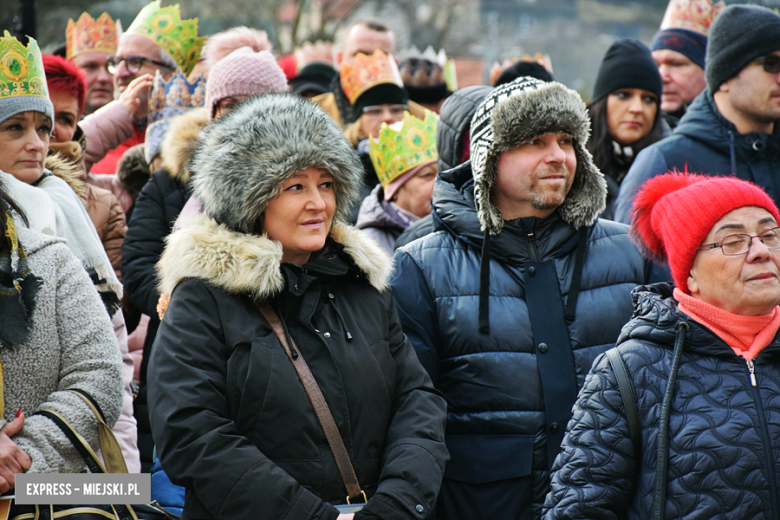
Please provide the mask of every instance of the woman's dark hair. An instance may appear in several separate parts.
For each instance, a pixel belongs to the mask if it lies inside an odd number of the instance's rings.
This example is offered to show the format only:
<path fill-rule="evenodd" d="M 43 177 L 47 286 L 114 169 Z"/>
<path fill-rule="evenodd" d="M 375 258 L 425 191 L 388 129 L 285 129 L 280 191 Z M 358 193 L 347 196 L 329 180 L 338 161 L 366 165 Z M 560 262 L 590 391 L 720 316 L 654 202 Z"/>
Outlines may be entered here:
<path fill-rule="evenodd" d="M 12 198 L 6 192 L 4 183 L 0 179 L 0 250 L 6 250 L 10 245 L 6 236 L 7 228 L 8 209 L 13 209 L 22 219 L 25 224 L 29 226 L 29 222 L 24 212 Z"/>
<path fill-rule="evenodd" d="M 606 175 L 610 175 L 619 185 L 627 172 L 627 168 L 630 164 L 622 166 L 616 162 L 614 149 L 607 119 L 607 96 L 592 104 L 588 107 L 592 128 L 591 135 L 586 147 L 592 155 L 596 166 Z M 663 132 L 663 121 L 661 114 L 660 103 L 656 102 L 656 112 L 653 127 L 648 133 L 630 146 L 633 152 L 633 160 L 641 150 L 661 139 Z"/>

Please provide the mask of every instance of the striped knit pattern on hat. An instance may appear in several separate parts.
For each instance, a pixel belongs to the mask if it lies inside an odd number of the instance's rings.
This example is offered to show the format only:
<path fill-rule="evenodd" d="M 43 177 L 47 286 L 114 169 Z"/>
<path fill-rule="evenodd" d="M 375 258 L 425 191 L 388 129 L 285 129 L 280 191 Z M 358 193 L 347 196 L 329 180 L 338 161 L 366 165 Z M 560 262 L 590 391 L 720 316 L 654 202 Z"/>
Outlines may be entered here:
<path fill-rule="evenodd" d="M 631 233 L 647 257 L 657 262 L 668 262 L 676 286 L 689 295 L 687 280 L 699 247 L 715 224 L 727 214 L 739 208 L 753 206 L 765 209 L 774 217 L 776 222 L 780 222 L 780 215 L 771 198 L 759 187 L 749 182 L 732 177 L 715 177 L 675 172 L 671 172 L 646 181 L 634 200 Z"/>
<path fill-rule="evenodd" d="M 288 91 L 287 81 L 285 76 L 271 53 L 267 51 L 254 52 L 250 47 L 243 47 L 233 52 L 214 66 L 209 75 L 206 92 L 206 106 L 209 111 L 210 120 L 214 118 L 216 103 L 225 98 L 233 96 L 247 96 L 273 92 L 276 93 Z"/>

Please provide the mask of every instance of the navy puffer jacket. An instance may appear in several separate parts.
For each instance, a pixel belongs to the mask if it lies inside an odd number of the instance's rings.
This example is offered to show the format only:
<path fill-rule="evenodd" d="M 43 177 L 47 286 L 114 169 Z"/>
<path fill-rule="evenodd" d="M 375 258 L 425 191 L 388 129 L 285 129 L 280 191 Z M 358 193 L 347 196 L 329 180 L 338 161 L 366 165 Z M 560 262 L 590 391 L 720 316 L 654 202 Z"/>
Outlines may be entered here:
<path fill-rule="evenodd" d="M 597 359 L 579 396 L 552 478 L 552 489 L 545 504 L 545 519 L 594 518 L 651 518 L 655 476 L 659 417 L 672 363 L 674 345 L 680 322 L 687 321 L 689 328 L 685 335 L 669 418 L 669 452 L 664 518 L 686 519 L 736 518 L 758 520 L 780 518 L 780 341 L 778 337 L 753 360 L 756 386 L 752 386 L 749 364 L 716 335 L 678 310 L 669 285 L 660 284 L 634 290 L 635 316 L 624 328 L 617 348 L 628 369 L 638 408 L 641 433 L 641 462 L 635 458 L 620 393 L 606 355 Z"/>
<path fill-rule="evenodd" d="M 631 318 L 630 290 L 642 281 L 642 260 L 622 224 L 599 220 L 591 227 L 576 229 L 562 220 L 557 212 L 546 219 L 525 218 L 505 222 L 502 232 L 490 239 L 489 284 L 480 285 L 480 262 L 483 255 L 483 236 L 475 207 L 470 162 L 440 175 L 434 188 L 433 213 L 435 232 L 396 251 L 396 272 L 392 284 L 403 327 L 422 363 L 447 401 L 446 443 L 452 459 L 447 464 L 438 507 L 438 519 L 471 518 L 510 519 L 540 517 L 543 500 L 549 488 L 547 438 L 557 432 L 562 437 L 576 394 L 597 355 L 614 345 L 622 325 Z M 555 355 L 553 347 L 540 354 L 532 331 L 528 308 L 545 304 L 529 300 L 526 294 L 526 265 L 532 261 L 552 263 L 559 283 L 544 297 L 549 302 L 569 302 L 577 244 L 587 239 L 587 255 L 584 261 L 575 318 L 566 324 L 572 347 L 576 385 L 570 402 L 559 404 L 567 418 L 550 430 L 545 417 L 544 384 L 536 358 Z M 489 334 L 479 331 L 479 294 L 489 290 Z"/>

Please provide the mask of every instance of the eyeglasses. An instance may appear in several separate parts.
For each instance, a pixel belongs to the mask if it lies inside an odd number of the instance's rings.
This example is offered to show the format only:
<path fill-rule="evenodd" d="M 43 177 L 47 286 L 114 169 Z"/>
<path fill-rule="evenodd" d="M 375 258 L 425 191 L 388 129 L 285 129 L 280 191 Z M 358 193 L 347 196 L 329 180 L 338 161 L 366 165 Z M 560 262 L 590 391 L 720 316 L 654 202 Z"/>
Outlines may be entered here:
<path fill-rule="evenodd" d="M 118 68 L 122 61 L 125 61 L 127 69 L 130 73 L 134 73 L 138 72 L 145 62 L 148 62 L 167 69 L 171 69 L 171 67 L 164 63 L 140 56 L 134 56 L 122 57 L 114 55 L 107 58 L 107 63 L 108 71 L 112 74 L 116 74 Z"/>
<path fill-rule="evenodd" d="M 763 66 L 764 71 L 770 74 L 776 74 L 780 73 L 780 56 L 773 54 L 757 58 L 755 61 L 759 63 Z"/>
<path fill-rule="evenodd" d="M 363 114 L 372 118 L 377 118 L 382 116 L 386 110 L 394 117 L 401 118 L 404 116 L 404 112 L 408 110 L 409 108 L 407 104 L 394 104 L 387 107 L 380 105 L 367 106 L 363 108 Z"/>
<path fill-rule="evenodd" d="M 720 242 L 702 245 L 699 250 L 710 250 L 716 248 L 721 248 L 723 254 L 727 256 L 738 256 L 748 252 L 754 238 L 758 238 L 763 243 L 766 248 L 771 250 L 780 248 L 780 227 L 776 227 L 755 236 L 744 234 L 734 234 L 726 236 Z"/>

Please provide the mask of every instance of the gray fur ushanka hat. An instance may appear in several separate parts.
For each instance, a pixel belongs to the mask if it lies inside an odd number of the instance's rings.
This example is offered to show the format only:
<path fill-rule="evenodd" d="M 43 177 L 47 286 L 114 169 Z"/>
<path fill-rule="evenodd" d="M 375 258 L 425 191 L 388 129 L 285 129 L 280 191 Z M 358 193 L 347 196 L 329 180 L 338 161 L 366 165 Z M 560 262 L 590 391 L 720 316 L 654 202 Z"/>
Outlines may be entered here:
<path fill-rule="evenodd" d="M 576 228 L 592 224 L 606 206 L 607 185 L 602 173 L 596 166 L 586 146 L 590 133 L 590 119 L 585 105 L 577 93 L 557 82 L 545 82 L 529 77 L 522 77 L 496 88 L 478 107 L 471 124 L 471 151 L 472 171 L 475 181 L 475 199 L 482 230 L 494 235 L 500 233 L 503 227 L 503 220 L 499 209 L 492 204 L 490 198 L 497 174 L 498 155 L 543 134 L 560 133 L 573 137 L 577 165 L 571 190 L 558 210 L 562 219 Z"/>
<path fill-rule="evenodd" d="M 294 174 L 313 167 L 329 172 L 334 178 L 334 189 L 336 196 L 336 219 L 345 221 L 351 207 L 360 197 L 363 173 L 362 165 L 343 132 L 328 114 L 317 105 L 292 93 L 273 93 L 247 99 L 232 112 L 214 122 L 201 139 L 190 166 L 195 192 L 209 216 L 219 223 L 241 233 L 255 233 L 257 223 L 271 198 L 280 192 L 282 184 Z"/>

